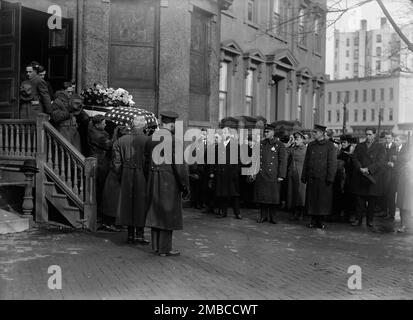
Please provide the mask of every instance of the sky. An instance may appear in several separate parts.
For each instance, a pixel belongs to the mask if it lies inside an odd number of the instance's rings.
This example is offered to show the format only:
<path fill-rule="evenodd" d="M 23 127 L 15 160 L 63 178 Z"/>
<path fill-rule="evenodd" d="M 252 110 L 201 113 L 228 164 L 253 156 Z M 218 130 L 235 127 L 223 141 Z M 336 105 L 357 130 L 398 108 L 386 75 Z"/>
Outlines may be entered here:
<path fill-rule="evenodd" d="M 360 20 L 365 19 L 367 20 L 367 30 L 380 28 L 380 18 L 385 17 L 376 1 L 371 1 L 371 2 L 350 10 L 333 24 L 332 22 L 336 20 L 337 13 L 329 13 L 327 17 L 327 26 L 326 59 L 326 74 L 333 75 L 334 65 L 334 28 L 342 32 L 350 32 L 358 30 L 360 27 Z M 403 24 L 407 22 L 406 12 L 410 10 L 410 13 L 413 13 L 413 3 L 409 0 L 383 0 L 384 5 L 398 24 Z M 352 7 L 364 1 L 359 0 L 327 0 L 328 7 L 340 8 L 338 7 L 345 8 Z"/>

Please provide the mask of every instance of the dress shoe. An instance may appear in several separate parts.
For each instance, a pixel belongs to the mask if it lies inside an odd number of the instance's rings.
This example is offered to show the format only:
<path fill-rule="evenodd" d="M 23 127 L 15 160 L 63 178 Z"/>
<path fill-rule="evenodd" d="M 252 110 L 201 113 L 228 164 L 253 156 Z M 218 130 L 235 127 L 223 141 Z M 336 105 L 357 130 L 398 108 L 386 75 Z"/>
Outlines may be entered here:
<path fill-rule="evenodd" d="M 177 250 L 172 250 L 167 253 L 158 253 L 158 255 L 162 257 L 171 256 L 180 256 L 180 252 Z"/>
<path fill-rule="evenodd" d="M 362 222 L 357 220 L 355 221 L 350 225 L 355 226 L 361 226 L 362 223 L 360 223 Z"/>
<path fill-rule="evenodd" d="M 369 222 L 365 224 L 367 225 L 366 226 L 370 228 L 374 227 L 373 226 L 373 224 Z"/>
<path fill-rule="evenodd" d="M 243 217 L 239 214 L 234 216 L 236 217 L 234 218 L 241 220 L 242 218 Z"/>
<path fill-rule="evenodd" d="M 268 221 L 264 218 L 258 218 L 257 221 L 257 223 L 262 223 L 266 221 Z"/>
<path fill-rule="evenodd" d="M 150 243 L 149 241 L 143 238 L 135 238 L 134 241 L 135 244 L 142 245 L 149 245 Z"/>

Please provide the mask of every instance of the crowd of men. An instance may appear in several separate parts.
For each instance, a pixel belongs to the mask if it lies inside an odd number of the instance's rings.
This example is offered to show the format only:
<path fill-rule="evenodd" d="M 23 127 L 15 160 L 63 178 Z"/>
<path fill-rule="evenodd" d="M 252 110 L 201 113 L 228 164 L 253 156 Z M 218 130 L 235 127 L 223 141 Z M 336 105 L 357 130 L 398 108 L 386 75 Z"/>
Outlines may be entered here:
<path fill-rule="evenodd" d="M 374 225 L 374 217 L 379 216 L 391 221 L 395 219 L 396 207 L 400 209 L 401 225 L 397 232 L 406 232 L 406 220 L 411 211 L 411 201 L 405 195 L 412 182 L 411 176 L 413 169 L 410 158 L 411 150 L 406 136 L 384 133 L 377 140 L 375 128 L 367 128 L 361 142 L 350 135 L 343 135 L 338 139 L 332 138 L 324 126 L 316 125 L 310 137 L 301 131 L 293 131 L 291 135 L 286 136 L 285 131 L 269 124 L 265 126 L 263 139 L 260 143 L 259 173 L 252 176 L 240 176 L 240 165 L 220 165 L 196 164 L 190 166 L 191 202 L 192 207 L 208 212 L 215 212 L 219 218 L 227 217 L 227 207 L 231 202 L 236 219 L 241 219 L 240 202 L 242 207 L 260 208 L 260 213 L 257 219 L 258 224 L 264 222 L 277 223 L 277 210 L 290 211 L 290 220 L 297 221 L 306 216 L 312 217 L 307 227 L 314 228 L 325 228 L 325 221 L 350 223 L 354 226 L 361 226 L 365 214 L 365 223 L 371 229 Z M 229 135 L 226 144 L 237 143 L 234 135 Z"/>

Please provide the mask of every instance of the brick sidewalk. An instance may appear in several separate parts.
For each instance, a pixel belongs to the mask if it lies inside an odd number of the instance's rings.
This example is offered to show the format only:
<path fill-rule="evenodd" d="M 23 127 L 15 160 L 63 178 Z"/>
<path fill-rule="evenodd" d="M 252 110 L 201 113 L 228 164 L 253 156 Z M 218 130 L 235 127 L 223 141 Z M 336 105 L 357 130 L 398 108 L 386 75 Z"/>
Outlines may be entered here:
<path fill-rule="evenodd" d="M 244 220 L 236 220 L 231 215 L 226 219 L 217 219 L 212 215 L 203 214 L 198 211 L 185 210 L 183 231 L 174 233 L 174 247 L 181 250 L 182 256 L 162 258 L 152 254 L 149 247 L 138 247 L 124 244 L 126 233 L 102 233 L 70 232 L 39 230 L 12 235 L 0 236 L 0 299 L 385 299 L 413 299 L 413 235 L 372 232 L 363 227 L 356 228 L 343 224 L 329 224 L 326 230 L 307 229 L 303 223 L 295 224 L 283 220 L 277 225 L 255 223 L 256 211 L 243 212 Z M 47 270 L 50 265 L 58 265 L 62 268 L 63 290 L 50 290 L 47 286 L 48 275 Z M 347 286 L 348 275 L 347 270 L 350 265 L 359 265 L 362 269 L 362 290 L 352 291 Z"/>

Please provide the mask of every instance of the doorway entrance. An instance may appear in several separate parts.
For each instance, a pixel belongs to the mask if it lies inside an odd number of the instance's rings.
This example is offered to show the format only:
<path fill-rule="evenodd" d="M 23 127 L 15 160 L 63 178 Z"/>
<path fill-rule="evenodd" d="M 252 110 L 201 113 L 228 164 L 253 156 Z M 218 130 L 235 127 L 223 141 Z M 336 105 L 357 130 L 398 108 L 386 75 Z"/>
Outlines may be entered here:
<path fill-rule="evenodd" d="M 62 29 L 49 30 L 47 22 L 50 16 L 48 13 L 24 7 L 19 3 L 10 3 L 2 1 L 0 12 L 0 118 L 19 118 L 18 100 L 20 83 L 25 79 L 25 66 L 33 61 L 39 62 L 47 71 L 46 78 L 51 84 L 54 91 L 61 89 L 64 81 L 71 81 L 73 76 L 73 19 L 62 18 Z"/>

